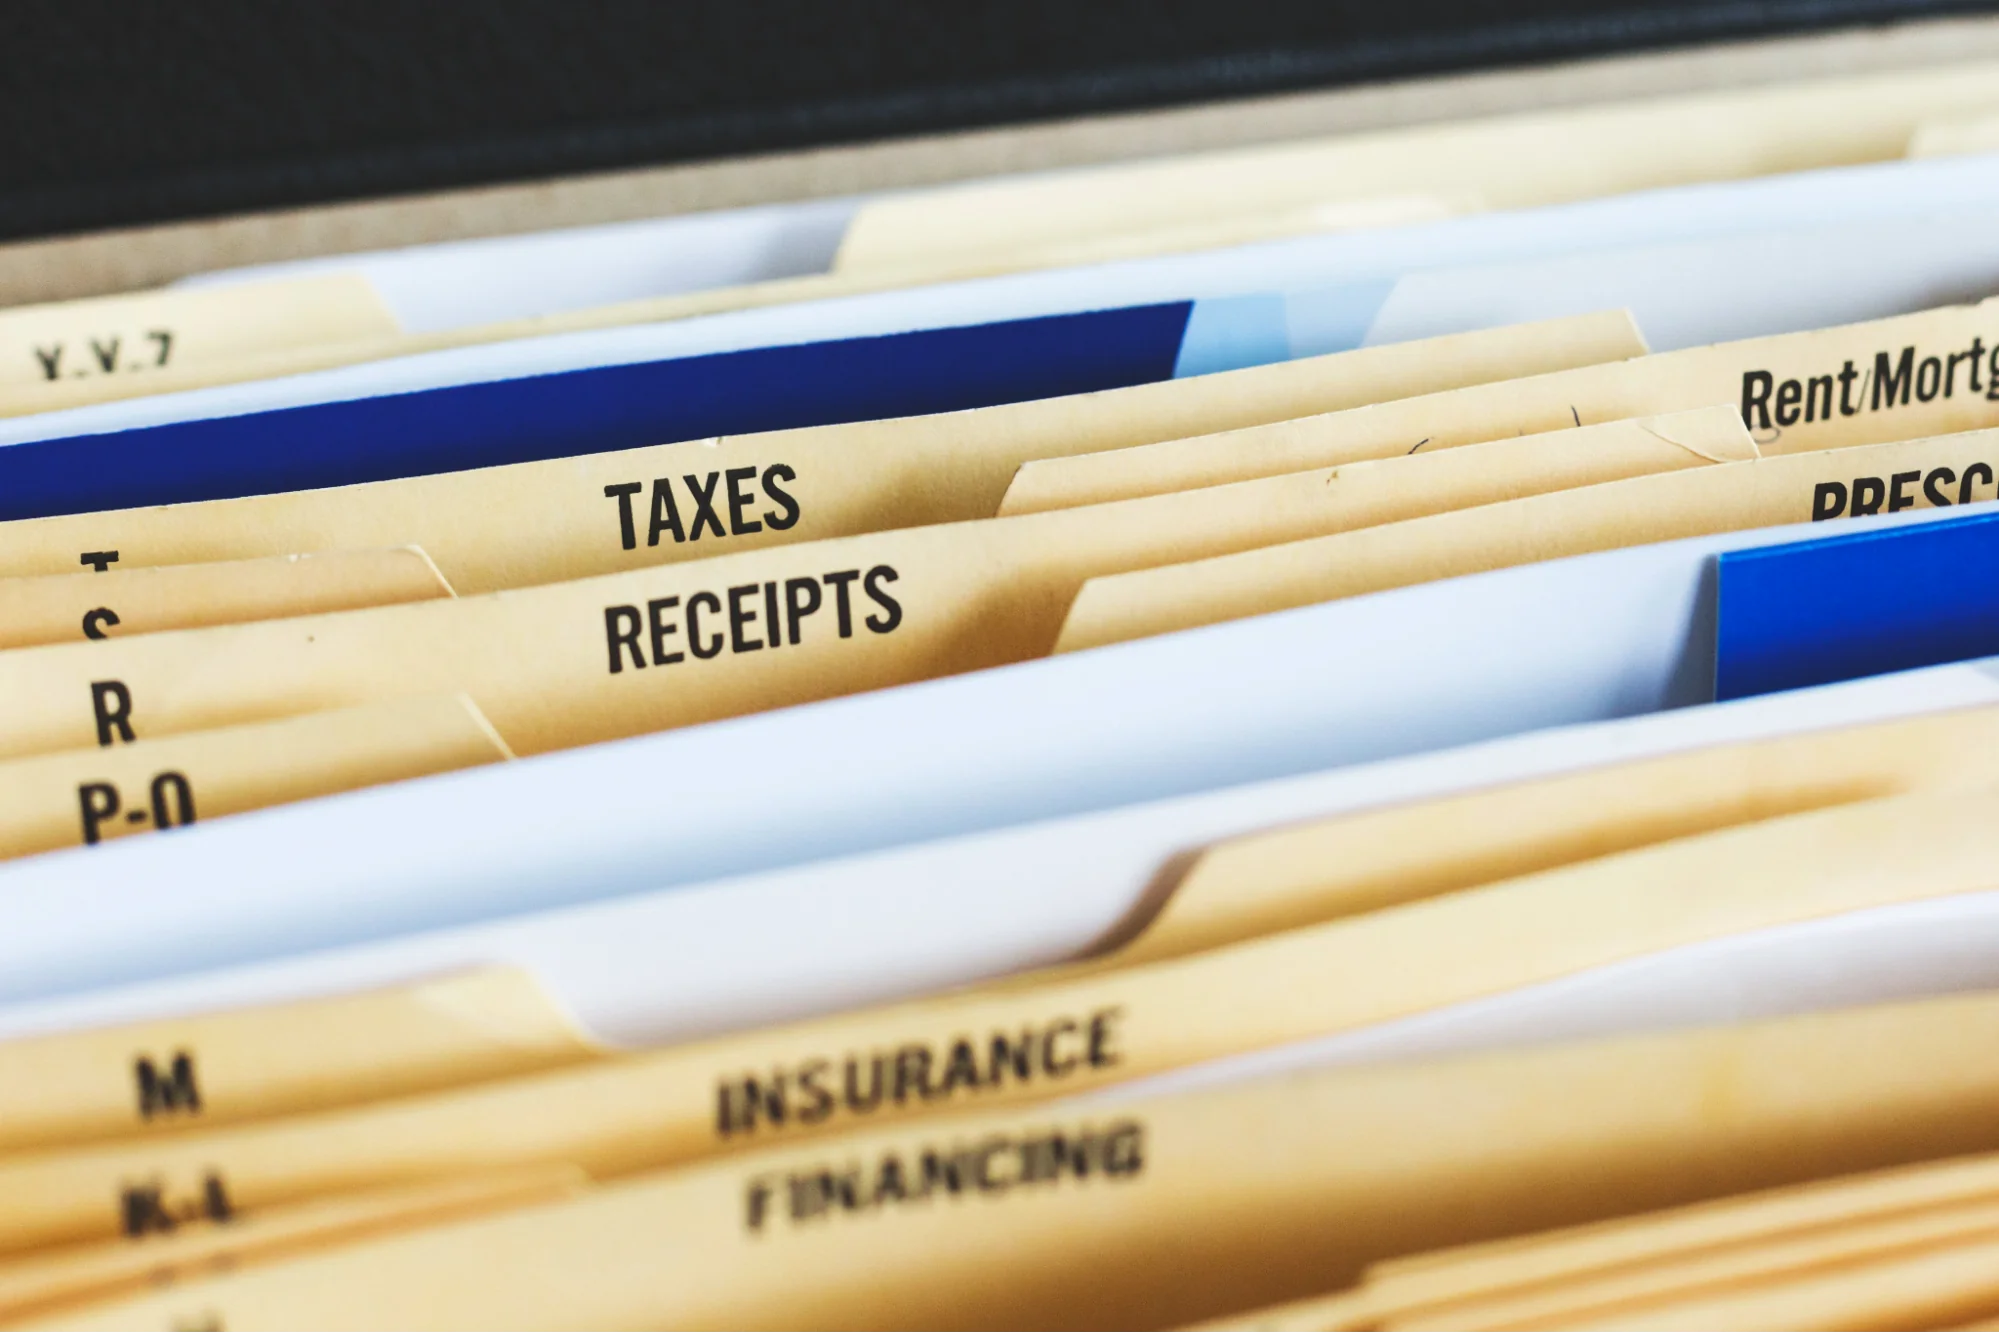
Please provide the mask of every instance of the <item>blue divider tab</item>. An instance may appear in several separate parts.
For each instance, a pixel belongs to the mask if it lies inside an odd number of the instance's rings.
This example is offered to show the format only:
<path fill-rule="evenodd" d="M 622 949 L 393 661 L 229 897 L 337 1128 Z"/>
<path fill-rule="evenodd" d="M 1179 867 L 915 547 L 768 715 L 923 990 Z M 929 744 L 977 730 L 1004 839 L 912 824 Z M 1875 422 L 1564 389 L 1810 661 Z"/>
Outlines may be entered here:
<path fill-rule="evenodd" d="M 1723 700 L 1999 654 L 1999 512 L 1982 512 L 1932 523 L 1859 532 L 1726 553 L 1718 557 L 1715 697 Z"/>
<path fill-rule="evenodd" d="M 596 453 L 707 437 L 951 411 L 1149 383 L 1172 378 L 1191 306 L 1186 301 L 590 368 L 0 446 L 0 520 L 266 494 Z"/>

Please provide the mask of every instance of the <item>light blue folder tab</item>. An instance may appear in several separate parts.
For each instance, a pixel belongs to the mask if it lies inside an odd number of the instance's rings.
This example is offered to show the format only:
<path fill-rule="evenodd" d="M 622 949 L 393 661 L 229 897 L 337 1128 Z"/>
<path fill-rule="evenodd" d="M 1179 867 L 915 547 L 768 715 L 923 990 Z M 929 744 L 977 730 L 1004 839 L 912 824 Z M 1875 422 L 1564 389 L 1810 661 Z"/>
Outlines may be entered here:
<path fill-rule="evenodd" d="M 1254 294 L 1196 300 L 1189 314 L 1174 369 L 1175 379 L 1269 364 L 1289 359 L 1289 340 L 1286 326 L 1284 297 L 1277 294 Z"/>
<path fill-rule="evenodd" d="M 1365 344 L 1375 319 L 1396 285 L 1394 280 L 1383 278 L 1291 291 L 1204 298 L 1195 302 L 1187 322 L 1174 372 L 1175 378 L 1215 373 L 1352 350 Z"/>
<path fill-rule="evenodd" d="M 1986 504 L 1963 516 L 1925 524 L 1863 531 L 1726 553 L 1717 557 L 1715 698 L 1726 700 L 1999 653 L 1999 511 Z"/>

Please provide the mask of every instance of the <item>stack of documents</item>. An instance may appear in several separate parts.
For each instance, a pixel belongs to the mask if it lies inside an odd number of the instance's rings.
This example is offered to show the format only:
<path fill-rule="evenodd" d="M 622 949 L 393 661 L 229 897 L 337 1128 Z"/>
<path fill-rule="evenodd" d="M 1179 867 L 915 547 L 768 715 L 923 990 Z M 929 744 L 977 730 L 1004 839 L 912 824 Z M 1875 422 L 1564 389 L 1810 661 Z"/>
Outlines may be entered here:
<path fill-rule="evenodd" d="M 1999 1150 L 1999 880 L 1988 847 L 1999 769 L 1999 66 L 1965 64 L 1478 120 L 960 185 L 206 274 L 174 288 L 0 311 L 0 694 L 0 1325 L 30 1327 L 1953 1327 L 1999 1320 L 1992 1240 Z"/>

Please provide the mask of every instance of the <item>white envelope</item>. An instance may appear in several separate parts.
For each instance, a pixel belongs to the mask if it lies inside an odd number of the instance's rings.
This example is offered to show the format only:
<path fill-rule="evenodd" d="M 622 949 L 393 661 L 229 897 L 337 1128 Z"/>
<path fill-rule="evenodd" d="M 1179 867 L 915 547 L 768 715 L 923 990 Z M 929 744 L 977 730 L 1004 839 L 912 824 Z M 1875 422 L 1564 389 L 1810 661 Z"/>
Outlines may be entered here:
<path fill-rule="evenodd" d="M 1503 570 L 914 685 L 340 796 L 0 866 L 0 1002 L 50 996 L 707 880 L 1513 734 L 1703 702 L 1713 695 L 1712 554 L 1849 529 L 1948 521 L 1954 509 L 1711 536 Z"/>

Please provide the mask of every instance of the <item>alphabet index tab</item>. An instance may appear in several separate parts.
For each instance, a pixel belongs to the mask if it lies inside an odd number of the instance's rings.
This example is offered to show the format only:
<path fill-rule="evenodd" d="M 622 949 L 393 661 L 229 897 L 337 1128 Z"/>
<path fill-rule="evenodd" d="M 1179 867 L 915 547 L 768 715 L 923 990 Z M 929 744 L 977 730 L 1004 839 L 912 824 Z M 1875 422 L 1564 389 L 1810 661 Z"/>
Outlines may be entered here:
<path fill-rule="evenodd" d="M 278 350 L 338 344 L 399 334 L 399 325 L 363 275 L 336 273 L 289 279 L 82 299 L 0 311 L 0 417 L 63 407 L 80 387 L 122 382 L 157 392 L 151 382 L 191 368 L 207 370 Z"/>
<path fill-rule="evenodd" d="M 131 690 L 119 679 L 90 681 L 99 744 L 0 763 L 0 859 L 105 842 L 133 834 L 163 831 L 279 804 L 508 759 L 512 753 L 472 702 L 460 694 L 427 695 L 156 738 L 133 726 Z"/>
<path fill-rule="evenodd" d="M 530 975 L 512 968 L 488 967 L 365 991 L 327 995 L 275 1005 L 201 1013 L 76 1032 L 51 1032 L 0 1043 L 0 1152 L 11 1155 L 77 1146 L 119 1143 L 165 1131 L 205 1130 L 314 1110 L 362 1103 L 577 1063 L 599 1053 Z"/>

